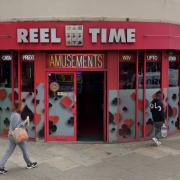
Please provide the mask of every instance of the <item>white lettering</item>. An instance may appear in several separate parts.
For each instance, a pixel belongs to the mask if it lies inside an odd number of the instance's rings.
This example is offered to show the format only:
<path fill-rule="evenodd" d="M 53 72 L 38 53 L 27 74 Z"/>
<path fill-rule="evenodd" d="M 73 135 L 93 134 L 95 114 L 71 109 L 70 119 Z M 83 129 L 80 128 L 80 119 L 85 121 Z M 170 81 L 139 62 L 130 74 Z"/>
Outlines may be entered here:
<path fill-rule="evenodd" d="M 11 61 L 12 60 L 12 56 L 10 55 L 2 55 L 1 59 L 4 61 Z"/>
<path fill-rule="evenodd" d="M 90 28 L 89 30 L 89 34 L 91 34 L 91 42 L 93 43 L 97 43 L 98 41 L 98 36 L 99 34 L 101 39 L 101 43 L 135 43 L 136 41 L 136 30 L 133 28 L 128 28 L 127 30 L 122 28 L 116 29 L 117 28 L 112 28 L 108 30 L 107 28 Z"/>
<path fill-rule="evenodd" d="M 57 37 L 57 33 L 55 28 L 31 28 L 29 29 L 17 29 L 17 39 L 18 43 L 50 43 L 48 42 L 55 43 L 61 43 L 61 38 L 59 37 Z M 28 38 L 29 36 L 29 40 Z"/>
<path fill-rule="evenodd" d="M 17 31 L 17 35 L 18 43 L 28 43 L 28 30 L 24 29 L 18 29 Z"/>
<path fill-rule="evenodd" d="M 41 36 L 40 37 L 40 42 L 43 43 L 49 43 L 49 28 L 41 28 L 40 31 Z"/>
<path fill-rule="evenodd" d="M 109 43 L 113 43 L 115 39 L 116 44 L 117 43 L 122 42 L 122 43 L 126 43 L 125 30 L 123 29 L 118 29 L 118 32 L 117 30 L 113 28 L 114 29 L 110 29 L 109 42 Z"/>
<path fill-rule="evenodd" d="M 101 42 L 103 43 L 107 43 L 107 29 L 103 28 L 101 31 Z"/>
<path fill-rule="evenodd" d="M 173 62 L 177 60 L 176 56 L 169 56 L 168 59 L 169 61 Z"/>
<path fill-rule="evenodd" d="M 156 55 L 147 55 L 147 61 L 158 61 L 158 56 Z"/>
<path fill-rule="evenodd" d="M 22 60 L 34 60 L 35 58 L 35 56 L 33 55 L 22 55 Z"/>
<path fill-rule="evenodd" d="M 51 28 L 51 43 L 60 43 L 61 42 L 61 38 L 59 38 L 57 37 L 57 33 L 55 28 Z"/>
<path fill-rule="evenodd" d="M 98 28 L 90 28 L 89 31 L 90 34 L 92 34 L 92 43 L 97 43 L 97 36 L 100 32 L 100 29 Z"/>
<path fill-rule="evenodd" d="M 38 41 L 38 28 L 31 28 L 29 31 L 30 37 L 29 41 L 32 43 L 38 43 L 39 39 Z"/>
<path fill-rule="evenodd" d="M 131 60 L 131 56 L 127 55 L 123 55 L 122 58 L 123 61 L 130 61 Z"/>
<path fill-rule="evenodd" d="M 136 42 L 135 39 L 135 31 L 136 33 L 135 29 L 127 29 L 127 42 L 130 43 L 135 43 Z"/>

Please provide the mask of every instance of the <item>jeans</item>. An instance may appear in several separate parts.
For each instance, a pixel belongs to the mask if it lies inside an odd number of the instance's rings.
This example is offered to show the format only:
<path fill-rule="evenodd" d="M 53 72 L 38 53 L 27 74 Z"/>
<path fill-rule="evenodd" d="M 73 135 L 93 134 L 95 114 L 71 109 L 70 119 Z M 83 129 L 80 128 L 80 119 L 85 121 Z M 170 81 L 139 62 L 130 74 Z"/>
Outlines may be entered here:
<path fill-rule="evenodd" d="M 154 122 L 155 133 L 155 137 L 159 140 L 161 137 L 161 128 L 163 124 L 163 122 Z"/>
<path fill-rule="evenodd" d="M 23 154 L 23 157 L 27 165 L 31 163 L 31 162 L 28 155 L 27 150 L 27 142 L 24 141 L 24 142 L 18 144 L 15 143 L 13 138 L 10 134 L 9 139 L 9 144 L 8 148 L 5 153 L 1 161 L 0 162 L 0 168 L 4 168 L 7 161 L 10 157 L 14 151 L 16 147 L 16 145 L 18 145 L 21 150 Z"/>

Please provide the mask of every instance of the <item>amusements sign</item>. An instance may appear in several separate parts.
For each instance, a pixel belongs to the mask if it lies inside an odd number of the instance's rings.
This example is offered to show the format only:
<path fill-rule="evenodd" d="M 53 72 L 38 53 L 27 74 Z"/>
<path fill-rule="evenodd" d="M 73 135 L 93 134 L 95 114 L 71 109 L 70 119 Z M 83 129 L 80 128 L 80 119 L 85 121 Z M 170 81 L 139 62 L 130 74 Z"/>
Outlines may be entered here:
<path fill-rule="evenodd" d="M 104 57 L 104 55 L 102 54 L 50 54 L 48 57 L 48 67 L 61 68 L 96 68 L 100 69 L 105 68 Z"/>

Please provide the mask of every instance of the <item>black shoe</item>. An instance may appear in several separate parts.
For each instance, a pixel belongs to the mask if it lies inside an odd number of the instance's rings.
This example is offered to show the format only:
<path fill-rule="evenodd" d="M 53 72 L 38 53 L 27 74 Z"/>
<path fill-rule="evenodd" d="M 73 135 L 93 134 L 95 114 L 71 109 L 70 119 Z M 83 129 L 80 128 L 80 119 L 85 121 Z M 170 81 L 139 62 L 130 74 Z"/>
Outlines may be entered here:
<path fill-rule="evenodd" d="M 1 174 L 5 175 L 8 171 L 4 168 L 1 169 L 0 167 L 0 174 Z"/>
<path fill-rule="evenodd" d="M 27 165 L 27 169 L 31 169 L 37 167 L 38 166 L 37 162 L 32 162 L 34 163 L 31 163 Z"/>

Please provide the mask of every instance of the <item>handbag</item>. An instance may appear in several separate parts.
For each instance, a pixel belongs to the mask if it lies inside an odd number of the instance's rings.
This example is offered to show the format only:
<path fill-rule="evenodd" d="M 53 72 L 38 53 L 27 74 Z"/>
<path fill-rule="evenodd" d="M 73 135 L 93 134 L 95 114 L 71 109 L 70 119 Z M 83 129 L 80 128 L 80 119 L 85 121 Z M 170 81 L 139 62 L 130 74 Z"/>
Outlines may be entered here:
<path fill-rule="evenodd" d="M 29 136 L 28 138 L 28 134 L 25 128 L 16 128 L 11 132 L 13 133 L 11 133 L 13 137 L 15 142 L 18 143 L 20 143 L 24 141 L 28 140 Z"/>

